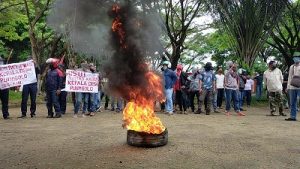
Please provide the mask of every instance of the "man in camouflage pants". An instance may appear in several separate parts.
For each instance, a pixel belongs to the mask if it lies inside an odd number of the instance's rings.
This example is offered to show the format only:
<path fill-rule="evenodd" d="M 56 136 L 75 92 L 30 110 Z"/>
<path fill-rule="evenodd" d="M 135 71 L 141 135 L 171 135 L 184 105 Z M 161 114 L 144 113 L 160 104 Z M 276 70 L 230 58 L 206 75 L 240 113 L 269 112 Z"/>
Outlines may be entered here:
<path fill-rule="evenodd" d="M 274 114 L 276 111 L 276 106 L 278 105 L 279 110 L 279 114 L 283 116 L 285 116 L 285 114 L 283 112 L 283 96 L 282 91 L 277 91 L 279 92 L 269 92 L 269 99 L 271 112 L 271 116 L 272 116 L 276 115 Z"/>
<path fill-rule="evenodd" d="M 276 62 L 274 61 L 270 61 L 269 64 L 269 69 L 264 72 L 264 84 L 265 84 L 268 91 L 270 104 L 270 109 L 271 116 L 275 116 L 276 109 L 276 105 L 278 105 L 279 109 L 279 115 L 284 116 L 286 116 L 287 115 L 283 113 L 283 99 L 282 90 L 283 76 L 281 70 L 276 67 Z"/>

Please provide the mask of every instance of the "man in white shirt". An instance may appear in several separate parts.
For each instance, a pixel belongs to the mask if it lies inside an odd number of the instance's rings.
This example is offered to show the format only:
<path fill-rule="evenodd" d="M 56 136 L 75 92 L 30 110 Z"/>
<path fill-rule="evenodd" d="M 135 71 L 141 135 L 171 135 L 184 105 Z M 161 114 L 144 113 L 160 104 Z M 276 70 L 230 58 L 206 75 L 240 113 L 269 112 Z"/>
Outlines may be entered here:
<path fill-rule="evenodd" d="M 267 89 L 269 95 L 270 107 L 271 111 L 270 109 L 271 116 L 275 116 L 276 109 L 276 105 L 278 105 L 279 109 L 279 115 L 284 116 L 286 116 L 287 115 L 283 113 L 283 99 L 282 90 L 283 76 L 281 70 L 276 67 L 277 65 L 275 61 L 270 61 L 269 64 L 269 69 L 264 72 L 264 82 Z"/>

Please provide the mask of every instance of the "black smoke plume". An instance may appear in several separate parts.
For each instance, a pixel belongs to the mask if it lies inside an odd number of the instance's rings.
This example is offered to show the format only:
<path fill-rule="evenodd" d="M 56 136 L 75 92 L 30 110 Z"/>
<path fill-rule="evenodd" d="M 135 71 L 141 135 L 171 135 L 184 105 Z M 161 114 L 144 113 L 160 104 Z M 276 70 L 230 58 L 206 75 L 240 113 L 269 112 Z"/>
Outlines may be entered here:
<path fill-rule="evenodd" d="M 89 55 L 95 56 L 102 60 L 101 57 L 109 55 L 109 59 L 104 65 L 103 69 L 109 80 L 109 88 L 114 94 L 120 96 L 126 100 L 134 100 L 134 96 L 129 92 L 136 89 L 142 89 L 149 85 L 149 82 L 145 75 L 149 72 L 146 62 L 146 56 L 151 56 L 161 47 L 159 41 L 161 31 L 161 27 L 158 23 L 159 19 L 157 14 L 153 12 L 143 12 L 141 6 L 136 5 L 136 1 L 121 1 L 89 0 L 85 1 L 81 0 L 59 0 L 54 4 L 53 9 L 48 18 L 48 24 L 58 32 L 66 35 L 76 51 Z M 116 17 L 119 17 L 122 24 L 122 28 L 124 32 L 124 42 L 120 44 L 120 38 L 118 34 L 112 30 L 112 23 Z M 152 91 L 143 91 L 139 93 L 147 98 L 153 97 Z M 120 9 L 117 13 L 112 10 L 114 5 L 118 5 Z M 125 49 L 123 45 L 126 45 Z"/>

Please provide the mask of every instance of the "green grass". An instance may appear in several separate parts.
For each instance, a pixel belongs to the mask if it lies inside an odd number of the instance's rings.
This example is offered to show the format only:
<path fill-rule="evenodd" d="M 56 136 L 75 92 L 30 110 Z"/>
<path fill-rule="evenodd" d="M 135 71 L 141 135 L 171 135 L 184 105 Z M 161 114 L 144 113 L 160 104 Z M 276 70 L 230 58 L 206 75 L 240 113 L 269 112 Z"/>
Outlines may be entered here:
<path fill-rule="evenodd" d="M 10 90 L 9 95 L 9 102 L 16 103 L 21 103 L 22 97 L 22 93 L 17 91 Z"/>

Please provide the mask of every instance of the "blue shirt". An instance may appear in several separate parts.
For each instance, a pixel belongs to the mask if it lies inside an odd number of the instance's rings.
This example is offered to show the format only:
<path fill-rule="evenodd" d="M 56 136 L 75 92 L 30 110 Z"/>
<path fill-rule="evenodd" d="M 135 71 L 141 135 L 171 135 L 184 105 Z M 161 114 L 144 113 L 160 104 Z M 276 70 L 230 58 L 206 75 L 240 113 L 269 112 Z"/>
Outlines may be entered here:
<path fill-rule="evenodd" d="M 201 73 L 201 78 L 200 78 L 202 82 L 202 88 L 205 89 L 212 89 L 213 87 L 213 83 L 215 82 L 216 78 L 213 72 L 211 71 L 203 71 L 205 72 Z"/>
<path fill-rule="evenodd" d="M 174 71 L 170 70 L 171 69 L 167 69 L 163 71 L 164 76 L 165 88 L 165 89 L 169 89 L 173 88 L 174 85 L 177 79 L 177 77 Z"/>

